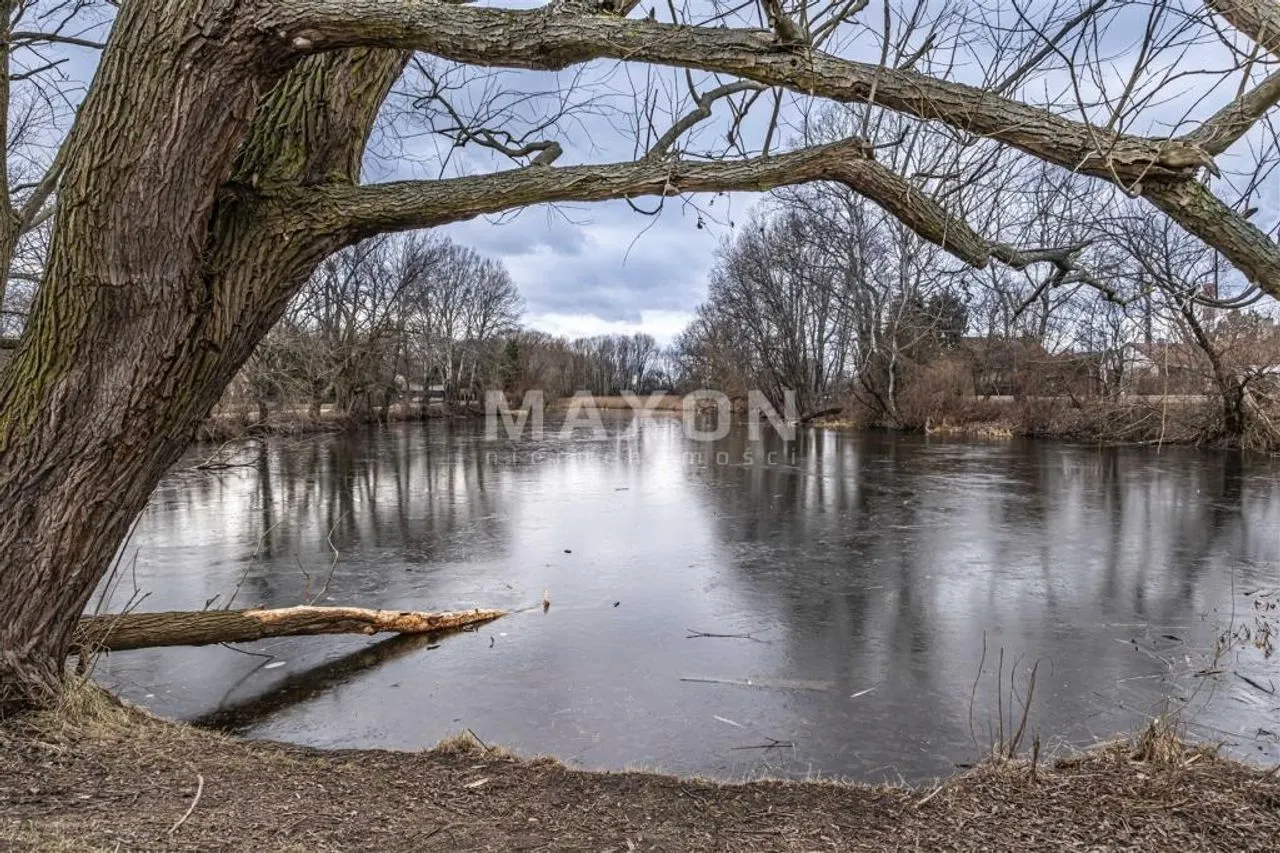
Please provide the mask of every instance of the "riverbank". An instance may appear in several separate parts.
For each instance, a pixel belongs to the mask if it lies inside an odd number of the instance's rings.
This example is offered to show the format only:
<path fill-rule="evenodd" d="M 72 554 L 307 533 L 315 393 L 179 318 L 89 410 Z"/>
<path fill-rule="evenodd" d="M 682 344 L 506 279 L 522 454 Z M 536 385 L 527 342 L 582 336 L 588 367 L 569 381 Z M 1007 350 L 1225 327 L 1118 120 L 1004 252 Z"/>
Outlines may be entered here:
<path fill-rule="evenodd" d="M 1280 850 L 1280 778 L 1162 735 L 1108 746 L 1058 761 L 988 763 L 938 786 L 906 787 L 760 781 L 730 785 L 644 773 L 595 773 L 572 770 L 551 759 L 524 760 L 461 737 L 424 752 L 324 751 L 266 742 L 246 742 L 171 722 L 91 696 L 72 709 L 0 727 L 0 850 L 231 850 L 235 851 L 442 850 L 702 851 L 927 850 Z"/>
<path fill-rule="evenodd" d="M 1207 397 L 1136 397 L 1076 399 L 1053 397 L 1031 398 L 959 398 L 929 407 L 904 410 L 901 422 L 884 420 L 854 401 L 832 409 L 836 413 L 814 418 L 805 425 L 834 429 L 871 429 L 975 439 L 1033 438 L 1116 445 L 1185 445 L 1241 449 L 1267 453 L 1280 452 L 1280 411 L 1256 408 L 1241 435 L 1230 435 L 1223 430 L 1220 406 Z M 451 419 L 475 419 L 485 416 L 479 403 L 426 406 L 395 403 L 357 416 L 324 405 L 318 413 L 304 406 L 283 406 L 263 414 L 247 407 L 219 409 L 198 430 L 197 441 L 224 442 L 250 436 L 293 435 L 346 431 L 374 424 Z M 634 401 L 652 415 L 682 415 L 684 398 L 673 393 L 650 401 L 642 395 Z M 596 396 L 592 402 L 597 412 L 634 413 L 633 401 L 620 396 Z M 562 414 L 576 405 L 574 398 L 558 398 L 546 402 L 546 411 Z"/>
<path fill-rule="evenodd" d="M 448 407 L 436 404 L 426 407 L 408 404 L 394 403 L 382 409 L 358 415 L 342 412 L 327 404 L 317 413 L 306 407 L 282 407 L 269 411 L 264 418 L 257 410 L 241 409 L 216 409 L 197 431 L 196 440 L 206 442 L 223 442 L 255 436 L 293 436 L 323 433 L 338 433 L 378 424 L 454 419 L 475 419 L 483 416 L 482 408 L 473 404 L 460 404 Z"/>
<path fill-rule="evenodd" d="M 1060 397 L 1014 398 L 958 398 L 903 410 L 900 421 L 887 421 L 855 403 L 844 406 L 840 415 L 818 420 L 815 425 L 833 428 L 871 428 L 975 439 L 1033 438 L 1115 445 L 1183 445 L 1240 449 L 1266 453 L 1280 452 L 1280 410 L 1254 405 L 1240 435 L 1225 430 L 1220 403 L 1211 398 L 1182 395 L 1073 399 Z"/>

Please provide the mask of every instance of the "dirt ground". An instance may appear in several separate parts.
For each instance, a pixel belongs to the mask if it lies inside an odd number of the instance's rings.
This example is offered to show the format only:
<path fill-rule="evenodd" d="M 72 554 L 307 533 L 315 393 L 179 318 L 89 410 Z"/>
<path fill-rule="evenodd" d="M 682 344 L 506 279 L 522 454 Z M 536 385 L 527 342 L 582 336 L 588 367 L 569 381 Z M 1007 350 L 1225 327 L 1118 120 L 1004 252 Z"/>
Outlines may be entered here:
<path fill-rule="evenodd" d="M 1054 763 L 993 762 L 937 786 L 916 789 L 766 781 L 732 785 L 638 773 L 592 773 L 570 770 L 553 760 L 522 760 L 459 738 L 428 752 L 322 751 L 269 743 L 246 742 L 164 721 L 99 701 L 72 710 L 0 726 L 0 850 L 365 851 L 700 851 L 1023 850 L 1280 851 L 1280 774 L 1239 765 L 1165 737 L 1112 746 Z"/>

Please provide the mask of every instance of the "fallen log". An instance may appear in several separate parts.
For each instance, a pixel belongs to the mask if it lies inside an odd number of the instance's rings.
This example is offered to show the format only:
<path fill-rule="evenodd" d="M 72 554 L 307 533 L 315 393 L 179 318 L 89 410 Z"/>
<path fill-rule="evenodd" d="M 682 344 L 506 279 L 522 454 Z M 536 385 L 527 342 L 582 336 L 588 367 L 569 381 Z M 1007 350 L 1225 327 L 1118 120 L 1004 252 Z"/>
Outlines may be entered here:
<path fill-rule="evenodd" d="M 458 629 L 491 621 L 505 615 L 505 611 L 493 609 L 433 612 L 374 610 L 350 607 L 297 606 L 275 609 L 144 612 L 81 617 L 75 642 L 76 648 L 94 651 L 115 651 L 166 646 L 192 646 L 248 642 L 275 637 L 348 633 L 371 635 L 381 633 L 424 634 Z"/>

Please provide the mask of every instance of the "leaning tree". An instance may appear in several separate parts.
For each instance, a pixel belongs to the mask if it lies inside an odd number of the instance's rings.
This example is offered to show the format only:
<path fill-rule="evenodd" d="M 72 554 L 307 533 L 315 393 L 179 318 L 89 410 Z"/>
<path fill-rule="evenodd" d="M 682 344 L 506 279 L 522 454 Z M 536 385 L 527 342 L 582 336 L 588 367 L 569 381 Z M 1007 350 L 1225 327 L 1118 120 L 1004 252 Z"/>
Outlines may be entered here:
<path fill-rule="evenodd" d="M 1058 283 L 1079 275 L 1077 246 L 1015 246 L 967 223 L 950 174 L 895 173 L 876 154 L 895 140 L 860 136 L 780 152 L 779 142 L 795 138 L 808 104 L 826 99 L 900 113 L 972 151 L 1004 147 L 1139 196 L 1217 251 L 1257 288 L 1280 296 L 1280 246 L 1246 210 L 1226 158 L 1279 100 L 1280 6 L 1273 0 L 1154 0 L 1053 4 L 1034 20 L 1015 2 L 957 14 L 950 4 L 762 1 L 761 7 L 705 2 L 635 10 L 636 0 L 558 0 L 532 10 L 474 7 L 433 0 L 120 0 L 95 75 L 49 173 L 15 206 L 8 187 L 0 187 L 0 270 L 10 267 L 18 237 L 46 218 L 50 232 L 33 306 L 0 380 L 0 713 L 28 707 L 54 695 L 78 617 L 154 487 L 291 297 L 325 257 L 372 234 L 434 226 L 533 204 L 771 188 L 814 181 L 840 181 L 968 265 L 1044 266 Z M 516 159 L 515 169 L 383 183 L 361 183 L 361 164 L 371 129 L 406 67 L 427 81 L 442 68 L 561 70 L 603 64 L 625 71 L 577 80 L 615 92 L 623 78 L 636 85 L 636 156 L 622 161 L 557 165 L 563 145 L 474 122 L 475 113 L 438 108 L 458 145 L 482 145 Z M 715 112 L 732 117 L 720 157 L 696 157 L 686 139 Z M 1184 115 L 1169 117 L 1169 90 L 1209 84 L 1211 97 L 1193 99 Z M 33 4 L 6 2 L 5 60 L 33 34 L 14 31 L 16 13 Z M 671 79 L 689 84 L 683 110 L 657 108 L 650 93 L 670 90 Z M 1132 36 L 1129 71 L 1117 74 L 1108 41 L 1122 30 Z M 1228 65 L 1206 78 L 1203 52 L 1211 40 Z M 451 92 L 446 84 L 421 99 L 434 104 Z"/>

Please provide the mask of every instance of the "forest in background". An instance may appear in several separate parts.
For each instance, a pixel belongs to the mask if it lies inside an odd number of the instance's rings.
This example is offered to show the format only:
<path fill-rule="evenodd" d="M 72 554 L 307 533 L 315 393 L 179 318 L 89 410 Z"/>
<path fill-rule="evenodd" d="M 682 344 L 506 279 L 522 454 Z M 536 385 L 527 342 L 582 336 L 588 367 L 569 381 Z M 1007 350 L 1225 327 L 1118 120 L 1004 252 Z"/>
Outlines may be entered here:
<path fill-rule="evenodd" d="M 667 347 L 645 334 L 565 338 L 526 328 L 518 286 L 504 266 L 431 231 L 372 238 L 324 261 L 230 385 L 205 432 L 216 437 L 254 429 L 293 429 L 476 412 L 486 390 L 503 390 L 516 402 L 534 388 L 553 399 L 584 392 L 599 396 L 716 389 L 742 401 L 754 388 L 779 405 L 789 390 L 802 417 L 826 410 L 842 424 L 913 431 L 1200 443 L 1270 450 L 1280 445 L 1280 331 L 1270 299 L 1237 306 L 1220 297 L 1224 275 L 1215 256 L 1171 226 L 1117 204 L 1084 226 L 1050 204 L 1041 226 L 1070 229 L 1100 281 L 1040 283 L 1011 268 L 976 271 L 947 261 L 945 253 L 840 184 L 820 184 L 773 194 L 721 244 L 703 302 L 689 326 Z"/>

